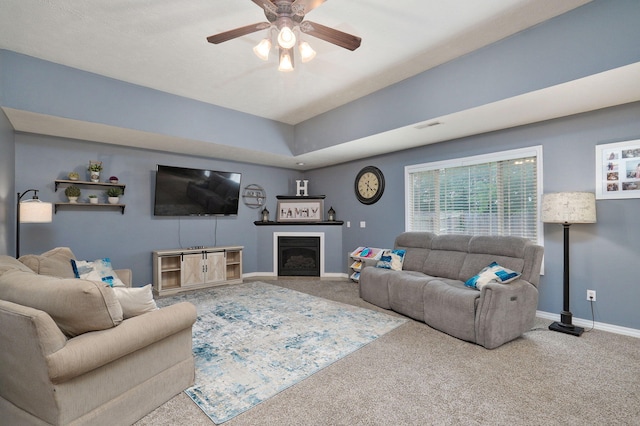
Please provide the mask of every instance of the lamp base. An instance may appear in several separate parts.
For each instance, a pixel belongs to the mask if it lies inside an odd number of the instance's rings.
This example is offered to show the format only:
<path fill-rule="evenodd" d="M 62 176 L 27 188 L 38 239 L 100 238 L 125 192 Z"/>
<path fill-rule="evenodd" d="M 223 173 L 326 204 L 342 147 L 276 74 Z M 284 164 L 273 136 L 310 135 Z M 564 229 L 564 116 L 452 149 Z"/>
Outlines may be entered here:
<path fill-rule="evenodd" d="M 553 322 L 549 327 L 550 330 L 572 335 L 576 336 L 580 336 L 584 332 L 584 328 L 575 326 L 571 324 L 566 324 L 559 322 Z"/>

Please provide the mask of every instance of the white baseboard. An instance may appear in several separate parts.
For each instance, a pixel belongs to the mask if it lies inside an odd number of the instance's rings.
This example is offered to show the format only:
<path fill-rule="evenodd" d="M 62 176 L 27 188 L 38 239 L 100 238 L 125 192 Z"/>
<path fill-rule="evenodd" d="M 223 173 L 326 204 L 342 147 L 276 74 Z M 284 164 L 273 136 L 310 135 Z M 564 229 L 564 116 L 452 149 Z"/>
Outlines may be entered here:
<path fill-rule="evenodd" d="M 276 276 L 278 275 L 273 272 L 255 272 L 251 273 L 243 273 L 243 278 L 262 277 L 278 277 Z"/>
<path fill-rule="evenodd" d="M 273 272 L 254 272 L 252 273 L 244 273 L 242 278 L 263 277 L 277 277 L 278 275 Z M 343 278 L 347 279 L 349 278 L 348 274 L 344 273 L 324 273 L 320 278 Z"/>
<path fill-rule="evenodd" d="M 321 276 L 324 278 L 349 278 L 349 275 L 344 273 L 325 273 L 325 274 Z"/>
<path fill-rule="evenodd" d="M 624 327 L 614 325 L 605 323 L 597 322 L 594 323 L 593 321 L 574 317 L 572 321 L 573 324 L 588 329 L 592 328 L 600 330 L 633 337 L 640 338 L 640 330 Z M 560 321 L 560 315 L 542 311 L 536 311 L 536 316 L 554 321 Z"/>

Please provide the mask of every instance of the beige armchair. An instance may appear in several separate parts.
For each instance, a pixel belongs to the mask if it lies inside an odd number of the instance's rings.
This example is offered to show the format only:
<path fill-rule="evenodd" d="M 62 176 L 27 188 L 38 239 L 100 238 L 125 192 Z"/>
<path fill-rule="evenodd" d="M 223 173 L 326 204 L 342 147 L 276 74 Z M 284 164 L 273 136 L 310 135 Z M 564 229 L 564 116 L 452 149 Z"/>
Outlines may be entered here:
<path fill-rule="evenodd" d="M 125 319 L 112 288 L 104 284 L 80 279 L 39 275 L 11 256 L 0 256 L 0 403 L 0 413 L 5 424 L 36 425 L 130 425 L 194 383 L 194 368 L 191 328 L 196 318 L 196 308 L 190 303 L 181 303 Z M 130 282 L 125 272 L 121 277 Z"/>

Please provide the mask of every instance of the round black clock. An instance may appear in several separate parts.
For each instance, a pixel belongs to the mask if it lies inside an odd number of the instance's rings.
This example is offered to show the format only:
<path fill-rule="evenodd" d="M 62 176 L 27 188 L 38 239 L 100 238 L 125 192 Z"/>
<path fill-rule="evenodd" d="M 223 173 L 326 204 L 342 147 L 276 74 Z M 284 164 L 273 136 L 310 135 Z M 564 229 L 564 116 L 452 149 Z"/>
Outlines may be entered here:
<path fill-rule="evenodd" d="M 355 181 L 355 193 L 358 200 L 364 204 L 372 204 L 378 201 L 381 197 L 384 191 L 385 182 L 384 180 L 384 176 L 380 170 L 373 166 L 365 166 L 357 175 Z"/>

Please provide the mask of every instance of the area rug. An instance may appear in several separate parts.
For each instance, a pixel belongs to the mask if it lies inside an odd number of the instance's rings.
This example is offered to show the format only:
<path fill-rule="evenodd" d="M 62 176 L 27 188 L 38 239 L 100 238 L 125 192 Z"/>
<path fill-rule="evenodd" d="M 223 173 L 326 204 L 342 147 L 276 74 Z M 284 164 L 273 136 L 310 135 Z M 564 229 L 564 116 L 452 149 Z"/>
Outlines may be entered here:
<path fill-rule="evenodd" d="M 324 368 L 404 323 L 405 319 L 370 310 L 331 301 L 284 288 L 260 282 L 253 282 L 210 289 L 159 299 L 156 304 L 164 306 L 183 301 L 190 302 L 197 306 L 198 317 L 193 329 L 193 346 L 196 368 L 195 385 L 186 390 L 187 395 L 217 424 L 221 424 Z"/>

